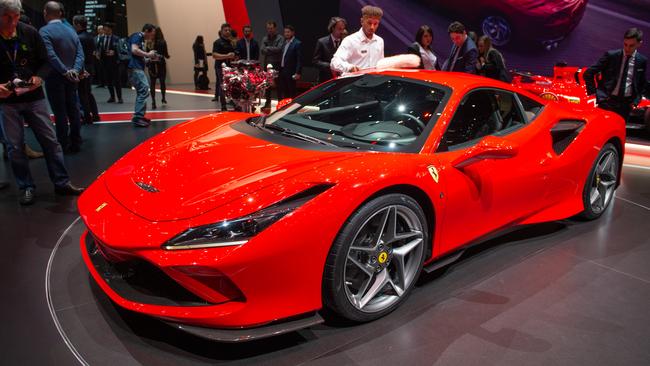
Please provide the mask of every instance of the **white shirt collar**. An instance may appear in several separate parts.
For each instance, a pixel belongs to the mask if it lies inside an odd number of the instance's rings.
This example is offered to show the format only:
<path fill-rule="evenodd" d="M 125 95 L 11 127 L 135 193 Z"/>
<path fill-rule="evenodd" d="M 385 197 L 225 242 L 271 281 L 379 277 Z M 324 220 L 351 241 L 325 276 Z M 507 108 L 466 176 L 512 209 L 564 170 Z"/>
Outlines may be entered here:
<path fill-rule="evenodd" d="M 50 21 L 49 20 L 48 24 L 59 22 L 60 23 L 63 21 L 60 19 L 54 19 Z"/>
<path fill-rule="evenodd" d="M 373 33 L 373 38 L 368 38 L 363 30 L 363 28 L 359 28 L 361 29 L 357 32 L 359 41 L 363 43 L 368 43 L 375 42 L 377 39 Z"/>

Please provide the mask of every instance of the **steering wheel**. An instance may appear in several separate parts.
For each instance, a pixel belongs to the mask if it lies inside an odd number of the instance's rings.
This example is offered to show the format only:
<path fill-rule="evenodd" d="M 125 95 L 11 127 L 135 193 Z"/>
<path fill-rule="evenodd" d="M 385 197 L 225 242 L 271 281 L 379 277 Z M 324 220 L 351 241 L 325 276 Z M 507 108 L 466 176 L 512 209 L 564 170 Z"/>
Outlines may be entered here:
<path fill-rule="evenodd" d="M 415 132 L 419 134 L 420 133 L 426 128 L 426 126 L 419 118 L 408 113 L 401 113 L 398 115 L 406 117 L 410 120 L 414 121 L 416 124 L 418 129 L 417 130 L 412 128 Z"/>

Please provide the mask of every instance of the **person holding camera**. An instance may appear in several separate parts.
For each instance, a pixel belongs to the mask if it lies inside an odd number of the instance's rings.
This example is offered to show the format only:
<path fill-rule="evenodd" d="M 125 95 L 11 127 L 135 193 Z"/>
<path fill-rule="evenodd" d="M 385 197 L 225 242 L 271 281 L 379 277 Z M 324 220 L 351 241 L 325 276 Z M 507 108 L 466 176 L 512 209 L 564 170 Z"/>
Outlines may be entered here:
<path fill-rule="evenodd" d="M 80 151 L 82 140 L 80 132 L 81 123 L 77 92 L 77 86 L 81 72 L 84 67 L 84 59 L 83 48 L 77 35 L 73 28 L 63 23 L 62 19 L 64 12 L 63 6 L 59 3 L 54 1 L 50 1 L 45 4 L 43 12 L 47 24 L 39 30 L 47 51 L 48 60 L 52 71 L 46 76 L 45 85 L 47 95 L 55 120 L 57 138 L 65 152 L 75 153 Z"/>
<path fill-rule="evenodd" d="M 22 6 L 20 0 L 0 0 L 0 48 L 4 51 L 0 53 L 0 106 L 2 110 L 2 127 L 8 147 L 9 158 L 14 176 L 20 192 L 19 201 L 22 205 L 34 204 L 35 198 L 35 184 L 29 168 L 29 162 L 24 150 L 24 124 L 28 125 L 32 130 L 43 150 L 50 179 L 54 185 L 55 193 L 62 195 L 79 195 L 85 189 L 72 185 L 64 161 L 62 148 L 57 140 L 51 123 L 42 85 L 42 78 L 46 75 L 49 68 L 47 64 L 47 54 L 44 43 L 34 27 L 18 22 Z"/>
<path fill-rule="evenodd" d="M 162 97 L 161 103 L 166 105 L 166 75 L 167 71 L 166 60 L 170 58 L 168 51 L 167 44 L 160 27 L 156 27 L 155 39 L 151 42 L 151 47 L 159 57 L 158 60 L 149 62 L 147 66 L 150 80 L 150 91 L 152 102 L 152 109 L 157 109 L 155 96 L 156 92 L 156 80 L 160 80 L 160 89 Z"/>
<path fill-rule="evenodd" d="M 129 64 L 129 68 L 132 84 L 136 90 L 136 94 L 135 109 L 132 121 L 136 127 L 149 127 L 151 122 L 148 118 L 145 117 L 146 111 L 146 101 L 149 95 L 149 84 L 145 70 L 145 58 L 148 60 L 156 60 L 158 57 L 154 49 L 146 53 L 144 45 L 146 40 L 151 41 L 154 39 L 156 31 L 155 25 L 146 23 L 141 30 L 143 31 L 132 34 L 129 38 L 131 57 Z"/>

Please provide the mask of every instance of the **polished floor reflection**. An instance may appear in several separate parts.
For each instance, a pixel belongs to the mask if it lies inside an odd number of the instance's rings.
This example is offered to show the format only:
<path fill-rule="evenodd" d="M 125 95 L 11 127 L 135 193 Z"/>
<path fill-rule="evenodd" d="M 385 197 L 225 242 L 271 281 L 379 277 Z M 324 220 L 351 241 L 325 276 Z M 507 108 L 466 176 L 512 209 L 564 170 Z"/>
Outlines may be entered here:
<path fill-rule="evenodd" d="M 0 279 L 3 291 L 0 307 L 2 318 L 3 365 L 34 364 L 206 365 L 210 364 L 409 365 L 575 365 L 650 364 L 650 171 L 645 147 L 632 147 L 624 165 L 623 182 L 610 209 L 599 221 L 585 222 L 571 220 L 531 226 L 481 244 L 466 252 L 457 263 L 421 278 L 412 296 L 397 311 L 375 322 L 359 325 L 333 322 L 275 338 L 239 345 L 217 344 L 179 332 L 158 321 L 116 308 L 93 284 L 79 257 L 78 238 L 83 229 L 73 199 L 53 196 L 43 161 L 31 161 L 38 185 L 36 205 L 27 208 L 18 206 L 15 187 L 0 192 L 0 236 L 3 253 L 0 257 Z M 81 154 L 65 156 L 73 178 L 81 184 L 89 184 L 99 173 L 136 144 L 177 122 L 157 122 L 149 129 L 135 129 L 127 123 L 109 123 L 84 128 L 85 143 Z M 168 110 L 212 108 L 208 98 L 170 94 Z M 0 177 L 7 173 L 8 164 L 0 163 Z"/>

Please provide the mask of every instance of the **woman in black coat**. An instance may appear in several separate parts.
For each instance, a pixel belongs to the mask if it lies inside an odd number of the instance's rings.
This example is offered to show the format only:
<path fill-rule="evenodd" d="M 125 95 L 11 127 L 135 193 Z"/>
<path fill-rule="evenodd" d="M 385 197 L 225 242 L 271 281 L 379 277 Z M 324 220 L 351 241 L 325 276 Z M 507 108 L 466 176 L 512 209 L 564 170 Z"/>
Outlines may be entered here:
<path fill-rule="evenodd" d="M 152 109 L 156 109 L 155 90 L 156 84 L 156 80 L 160 80 L 160 87 L 162 98 L 162 103 L 166 105 L 166 82 L 165 84 L 167 70 L 166 65 L 166 59 L 171 58 L 168 53 L 167 44 L 164 38 L 164 36 L 160 27 L 156 27 L 155 37 L 153 43 L 153 48 L 160 57 L 156 60 L 151 60 L 148 65 L 150 80 L 150 92 L 152 100 Z"/>
<path fill-rule="evenodd" d="M 418 30 L 415 37 L 416 41 L 407 48 L 407 52 L 418 56 L 421 60 L 419 68 L 431 70 L 441 70 L 438 62 L 438 58 L 432 50 L 431 46 L 433 39 L 433 33 L 431 28 L 427 25 L 423 25 Z"/>
<path fill-rule="evenodd" d="M 499 51 L 492 47 L 491 39 L 488 36 L 484 35 L 479 38 L 478 43 L 479 56 L 477 60 L 477 74 L 509 83 L 511 82 L 511 77 L 506 67 L 504 58 Z"/>
<path fill-rule="evenodd" d="M 199 75 L 202 73 L 207 76 L 208 67 L 208 63 L 204 40 L 202 35 L 198 35 L 192 47 L 194 55 L 194 81 L 195 89 L 200 89 L 199 84 Z"/>

